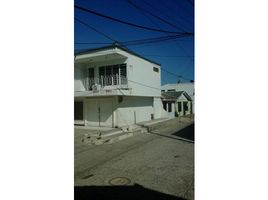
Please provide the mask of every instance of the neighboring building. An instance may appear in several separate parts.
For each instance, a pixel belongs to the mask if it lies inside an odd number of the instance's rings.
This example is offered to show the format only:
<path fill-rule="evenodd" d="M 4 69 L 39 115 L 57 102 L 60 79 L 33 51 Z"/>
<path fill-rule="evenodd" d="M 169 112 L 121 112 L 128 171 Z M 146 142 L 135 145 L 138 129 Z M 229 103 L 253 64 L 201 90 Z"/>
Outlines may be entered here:
<path fill-rule="evenodd" d="M 169 116 L 163 108 L 161 98 L 161 74 L 160 65 L 137 54 L 128 49 L 115 44 L 110 46 L 94 49 L 81 53 L 75 54 L 74 80 L 75 112 L 75 123 L 80 123 L 85 125 L 113 127 L 120 127 L 134 124 L 140 122 Z"/>
<path fill-rule="evenodd" d="M 192 114 L 192 102 L 191 98 L 187 93 L 183 91 L 174 92 L 170 91 L 172 92 L 162 92 L 162 94 L 163 108 L 168 112 L 170 116 L 174 116 L 176 111 L 178 114 L 178 116 L 182 116 L 190 114 Z"/>
<path fill-rule="evenodd" d="M 192 113 L 194 113 L 195 97 L 194 87 L 194 83 L 190 83 L 192 82 L 188 83 L 182 83 L 172 84 L 168 84 L 162 85 L 161 90 L 162 88 L 162 92 L 169 92 L 180 91 L 184 91 L 191 97 L 192 103 Z"/>

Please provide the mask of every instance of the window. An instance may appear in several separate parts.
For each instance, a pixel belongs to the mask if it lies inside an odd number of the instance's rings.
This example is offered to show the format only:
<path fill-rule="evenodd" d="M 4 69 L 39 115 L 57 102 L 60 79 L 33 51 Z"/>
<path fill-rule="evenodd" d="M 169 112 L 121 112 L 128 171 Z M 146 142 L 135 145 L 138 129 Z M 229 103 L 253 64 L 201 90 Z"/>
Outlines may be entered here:
<path fill-rule="evenodd" d="M 126 77 L 127 76 L 126 65 L 127 64 L 121 64 L 120 67 L 120 75 Z"/>
<path fill-rule="evenodd" d="M 161 92 L 165 92 L 165 90 L 161 90 Z"/>
<path fill-rule="evenodd" d="M 113 81 L 114 83 L 112 84 L 116 85 L 118 83 L 119 69 L 119 65 L 113 65 L 112 70 L 113 68 L 113 72 L 112 73 L 114 78 Z"/>
<path fill-rule="evenodd" d="M 175 92 L 175 89 L 169 89 L 166 91 L 171 92 Z"/>
<path fill-rule="evenodd" d="M 100 67 L 99 70 L 99 77 L 104 76 L 105 76 L 105 67 Z"/>
<path fill-rule="evenodd" d="M 127 82 L 127 78 L 126 80 L 127 75 L 127 71 L 126 64 L 122 64 L 118 65 L 113 65 L 103 66 L 99 67 L 99 77 L 102 82 L 105 86 L 108 85 L 112 85 L 112 84 L 116 85 L 120 84 L 120 82 L 121 80 L 121 84 L 126 84 Z M 113 78 L 113 84 L 112 81 L 112 76 Z M 119 81 L 118 78 L 122 79 Z"/>
<path fill-rule="evenodd" d="M 155 72 L 159 72 L 159 68 L 155 67 L 153 67 L 153 71 Z"/>
<path fill-rule="evenodd" d="M 112 85 L 112 77 L 111 79 L 112 75 L 112 67 L 114 66 L 106 66 L 106 78 L 105 82 L 106 80 L 106 85 Z"/>
<path fill-rule="evenodd" d="M 83 102 L 74 102 L 74 119 L 77 120 L 83 120 Z"/>

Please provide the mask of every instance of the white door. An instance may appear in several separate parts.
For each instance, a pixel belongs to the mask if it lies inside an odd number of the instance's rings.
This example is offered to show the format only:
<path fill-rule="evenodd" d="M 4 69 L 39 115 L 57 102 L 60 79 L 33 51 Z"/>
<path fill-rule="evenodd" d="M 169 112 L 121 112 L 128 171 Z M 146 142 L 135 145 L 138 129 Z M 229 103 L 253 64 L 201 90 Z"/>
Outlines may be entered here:
<path fill-rule="evenodd" d="M 88 124 L 89 125 L 93 126 L 97 126 L 112 127 L 112 122 L 113 118 L 112 114 L 113 110 L 113 103 L 111 98 L 106 98 L 108 99 L 88 99 L 86 105 L 86 117 Z"/>

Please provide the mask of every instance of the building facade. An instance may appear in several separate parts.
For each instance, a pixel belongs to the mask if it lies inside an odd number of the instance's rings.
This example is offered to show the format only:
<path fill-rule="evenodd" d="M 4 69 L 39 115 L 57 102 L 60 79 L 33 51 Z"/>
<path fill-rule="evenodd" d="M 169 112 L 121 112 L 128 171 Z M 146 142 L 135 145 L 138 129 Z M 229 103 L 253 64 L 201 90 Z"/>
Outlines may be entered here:
<path fill-rule="evenodd" d="M 162 95 L 163 107 L 171 116 L 174 115 L 176 116 L 175 113 L 177 113 L 177 116 L 182 116 L 188 115 L 193 113 L 192 110 L 192 100 L 190 96 L 184 91 L 180 91 L 174 92 L 170 91 L 168 92 L 162 92 Z"/>
<path fill-rule="evenodd" d="M 190 83 L 192 82 L 188 83 L 184 83 L 168 84 L 162 85 L 161 90 L 162 88 L 162 92 L 175 92 L 184 91 L 190 96 L 191 100 L 192 104 L 191 102 L 191 108 L 192 108 L 191 110 L 193 114 L 195 111 L 195 105 L 194 107 L 195 103 L 195 96 L 194 83 Z"/>
<path fill-rule="evenodd" d="M 131 125 L 140 122 L 169 116 L 163 108 L 161 100 L 161 75 L 160 64 L 156 63 L 141 56 L 125 48 L 118 45 L 112 45 L 75 54 L 74 73 L 74 79 L 75 123 L 92 126 L 119 127 Z"/>

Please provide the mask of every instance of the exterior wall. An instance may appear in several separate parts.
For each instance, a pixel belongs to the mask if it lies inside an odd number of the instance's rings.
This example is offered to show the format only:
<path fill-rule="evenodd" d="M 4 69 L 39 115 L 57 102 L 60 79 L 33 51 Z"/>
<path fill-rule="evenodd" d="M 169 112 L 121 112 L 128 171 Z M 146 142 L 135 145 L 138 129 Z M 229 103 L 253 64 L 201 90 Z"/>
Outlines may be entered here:
<path fill-rule="evenodd" d="M 153 105 L 153 98 L 149 97 L 139 97 L 127 96 L 123 96 L 123 98 L 122 102 L 118 102 L 118 100 L 117 99 L 116 112 L 116 120 L 115 124 L 119 127 L 129 125 L 131 125 L 139 122 L 151 120 L 151 114 L 154 114 Z"/>
<path fill-rule="evenodd" d="M 162 101 L 165 103 L 166 103 L 166 107 L 167 111 L 162 107 L 162 108 L 164 112 L 163 111 L 162 116 L 164 116 L 168 118 L 175 118 L 175 112 L 176 106 L 174 101 L 166 100 Z M 168 112 L 168 111 L 170 107 L 168 106 L 171 106 L 171 112 Z"/>
<path fill-rule="evenodd" d="M 175 109 L 178 113 L 179 116 L 182 116 L 191 114 L 192 110 L 191 112 L 191 105 L 189 105 L 193 102 L 187 100 L 187 99 L 183 94 L 176 102 Z M 183 105 L 184 102 L 188 103 L 187 104 L 188 110 L 184 112 Z M 181 102 L 181 112 L 179 112 L 178 103 Z"/>
<path fill-rule="evenodd" d="M 74 70 L 74 91 L 85 91 L 85 88 L 82 82 L 82 81 L 84 78 L 84 74 L 81 68 L 77 67 L 75 67 Z"/>
<path fill-rule="evenodd" d="M 85 98 L 84 101 L 84 119 L 86 123 L 86 125 L 95 126 L 113 127 L 114 125 L 114 119 L 115 101 L 115 97 L 104 97 L 100 98 Z"/>
<path fill-rule="evenodd" d="M 84 119 L 86 125 L 97 126 L 120 127 L 154 119 L 166 117 L 174 117 L 164 110 L 161 99 L 161 71 L 160 66 L 117 48 L 114 49 L 96 52 L 85 55 L 78 55 L 76 58 L 74 73 L 74 91 L 80 94 L 76 96 L 83 100 L 84 104 Z M 128 84 L 129 90 L 122 90 L 113 86 L 116 93 L 103 93 L 102 95 L 94 93 L 91 91 L 87 91 L 84 84 L 85 80 L 88 75 L 88 68 L 94 68 L 94 76 L 99 77 L 99 66 L 115 65 L 117 64 L 126 64 Z M 112 86 L 104 86 L 105 89 Z M 155 67 L 158 71 L 154 71 Z M 122 98 L 121 102 L 118 101 Z"/>
<path fill-rule="evenodd" d="M 154 117 L 155 119 L 163 117 L 168 117 L 168 115 L 169 117 L 168 112 L 166 112 L 163 108 L 163 106 L 161 98 L 156 97 L 154 98 L 153 99 L 154 113 Z"/>
<path fill-rule="evenodd" d="M 162 102 L 157 98 L 150 97 L 130 96 L 114 96 L 110 97 L 100 97 L 80 98 L 76 98 L 76 101 L 83 101 L 84 103 L 83 111 L 84 113 L 83 117 L 86 125 L 93 126 L 115 127 L 119 127 L 126 126 L 145 121 L 148 121 L 152 119 L 152 113 L 155 119 L 162 118 L 174 118 L 174 103 L 171 114 L 163 109 Z M 123 98 L 121 102 L 119 102 L 119 98 Z"/>
<path fill-rule="evenodd" d="M 153 63 L 134 55 L 120 49 L 114 48 L 116 49 L 110 50 L 102 51 L 85 55 L 80 55 L 75 59 L 82 59 L 75 63 L 75 91 L 85 91 L 85 88 L 83 84 L 83 80 L 87 76 L 88 68 L 94 68 L 95 77 L 99 77 L 99 72 L 98 68 L 105 65 L 126 64 L 127 68 L 127 72 L 128 86 L 130 89 L 128 95 L 138 96 L 157 97 L 161 97 L 161 70 L 159 65 Z M 87 57 L 91 58 L 96 61 L 90 63 L 90 59 L 86 60 Z M 154 67 L 158 69 L 158 73 L 154 71 Z M 109 53 L 113 53 L 113 55 L 109 55 Z M 109 58 L 108 60 L 105 55 Z M 92 58 L 96 56 L 94 59 Z"/>
<path fill-rule="evenodd" d="M 132 95 L 141 96 L 146 96 L 161 97 L 161 71 L 160 66 L 154 64 L 147 61 L 134 56 L 129 56 L 128 61 L 128 72 L 129 86 L 131 89 L 131 93 Z M 159 70 L 156 73 L 153 69 L 155 67 Z M 159 88 L 158 90 L 156 89 Z"/>
<path fill-rule="evenodd" d="M 74 74 L 75 81 L 74 82 L 74 91 L 86 91 L 83 81 L 85 80 L 88 75 L 88 68 L 94 68 L 94 75 L 95 77 L 99 77 L 99 67 L 107 65 L 111 65 L 122 64 L 126 63 L 126 59 L 111 59 L 113 60 L 101 61 L 97 62 L 79 63 L 75 63 Z M 110 87 L 108 86 L 107 86 L 108 88 Z"/>
<path fill-rule="evenodd" d="M 184 91 L 191 97 L 192 101 L 192 112 L 194 113 L 195 104 L 194 101 L 195 103 L 195 98 L 194 83 L 180 83 L 178 84 L 168 84 L 162 85 L 161 90 L 164 90 L 166 92 L 171 89 L 175 89 L 175 91 Z"/>

